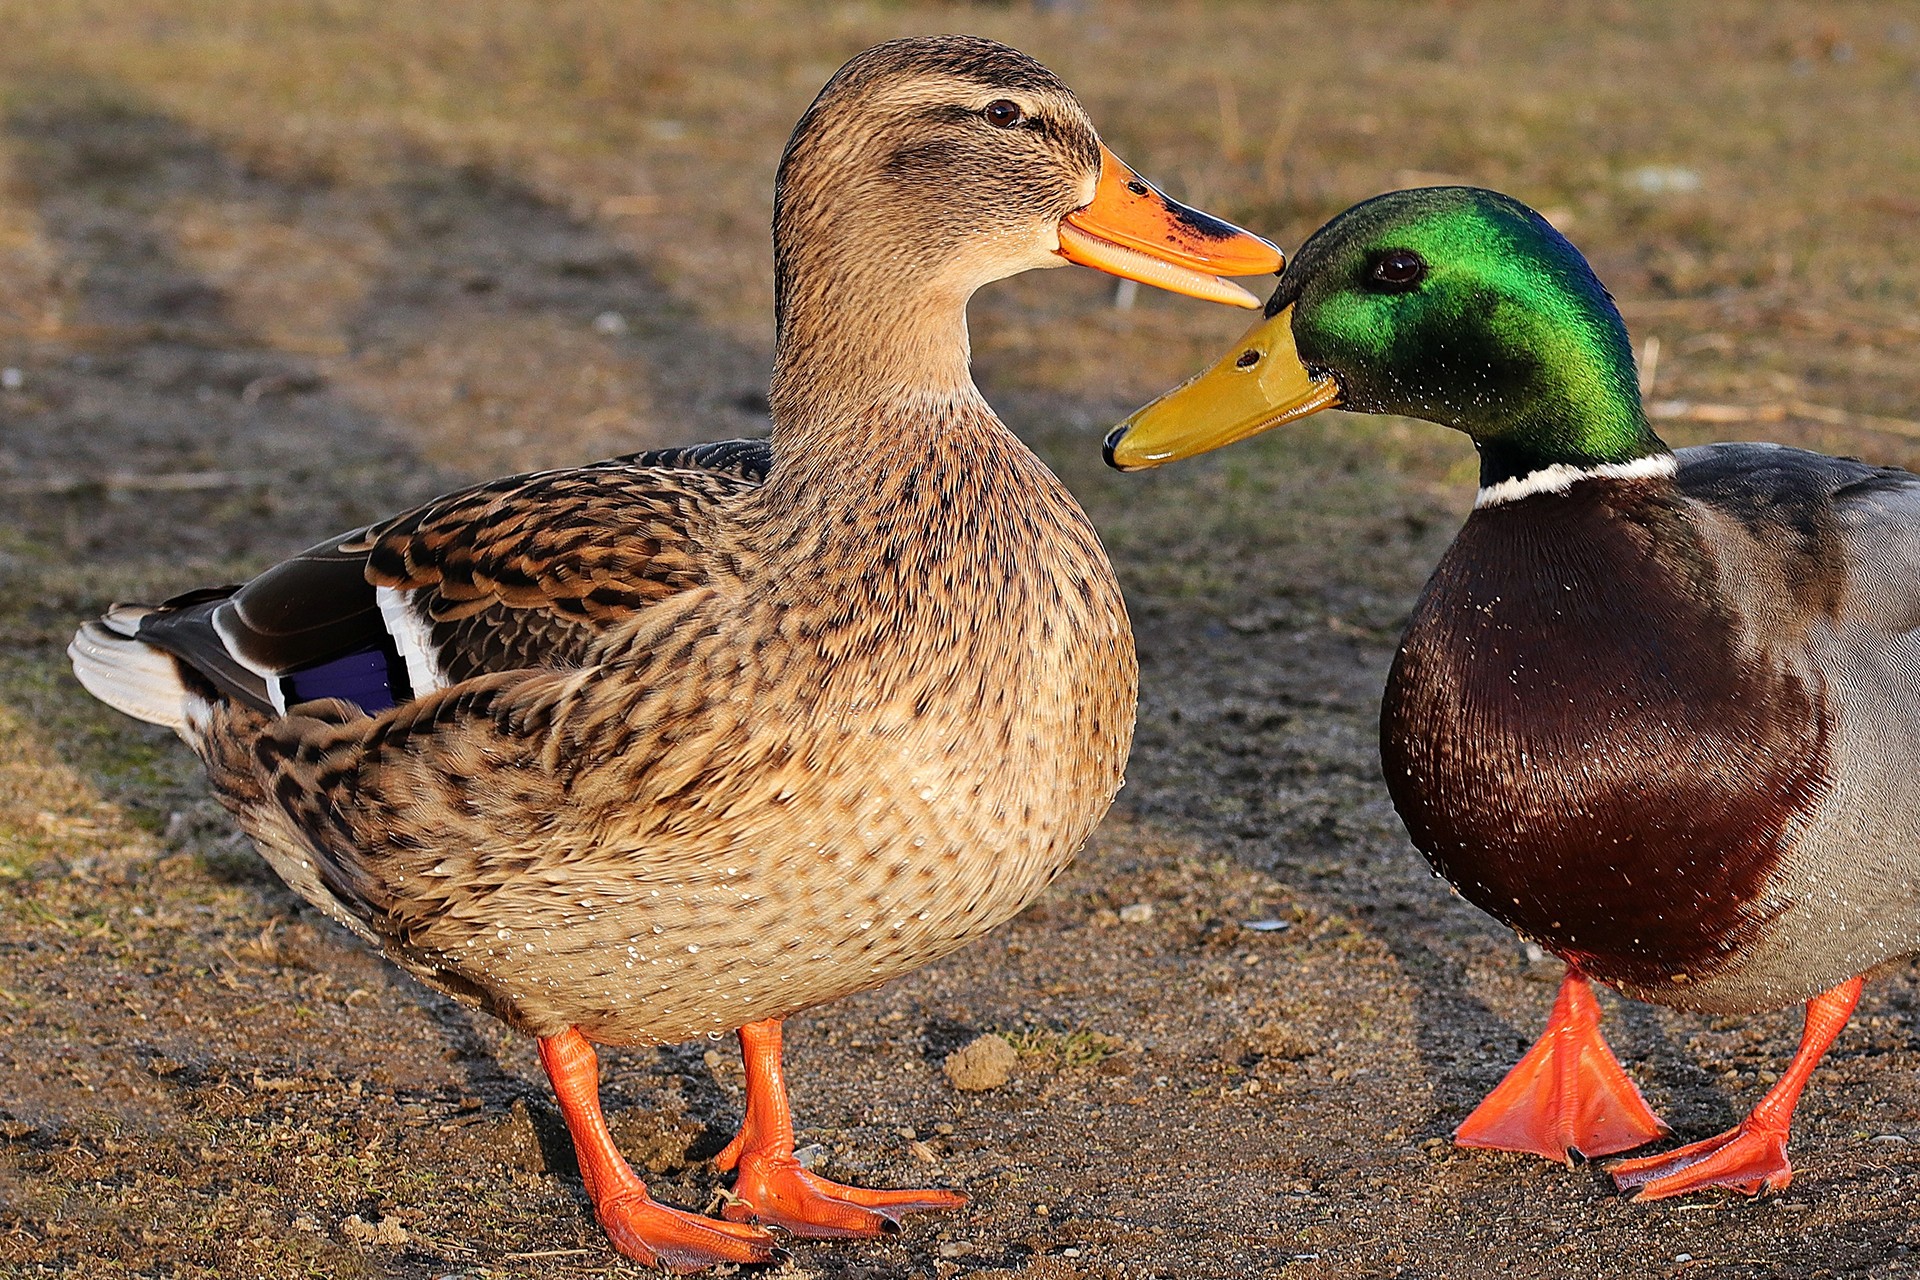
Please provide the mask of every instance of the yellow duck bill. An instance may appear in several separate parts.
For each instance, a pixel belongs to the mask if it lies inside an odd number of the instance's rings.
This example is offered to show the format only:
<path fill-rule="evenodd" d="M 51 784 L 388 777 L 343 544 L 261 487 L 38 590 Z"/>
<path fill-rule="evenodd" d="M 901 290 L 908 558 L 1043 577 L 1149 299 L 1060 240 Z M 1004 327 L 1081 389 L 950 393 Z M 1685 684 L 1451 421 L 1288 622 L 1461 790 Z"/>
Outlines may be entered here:
<path fill-rule="evenodd" d="M 1184 295 L 1249 308 L 1260 306 L 1258 297 L 1222 277 L 1276 273 L 1285 264 L 1281 250 L 1263 238 L 1173 200 L 1143 180 L 1102 145 L 1101 173 L 1093 201 L 1065 217 L 1059 228 L 1059 254 L 1071 262 Z"/>
<path fill-rule="evenodd" d="M 1219 363 L 1134 413 L 1107 436 L 1105 451 L 1108 464 L 1124 472 L 1147 469 L 1210 451 L 1340 404 L 1340 384 L 1329 374 L 1314 374 L 1303 364 L 1296 349 L 1292 327 L 1292 305 L 1253 328 Z"/>

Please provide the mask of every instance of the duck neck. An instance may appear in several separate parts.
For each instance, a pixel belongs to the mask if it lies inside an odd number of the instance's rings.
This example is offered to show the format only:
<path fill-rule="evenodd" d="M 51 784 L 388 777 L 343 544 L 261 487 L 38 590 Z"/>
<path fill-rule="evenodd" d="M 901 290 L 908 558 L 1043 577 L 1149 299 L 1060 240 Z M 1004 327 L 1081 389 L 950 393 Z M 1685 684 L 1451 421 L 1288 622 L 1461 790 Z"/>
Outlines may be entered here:
<path fill-rule="evenodd" d="M 1608 332 L 1611 342 L 1580 343 L 1569 339 L 1532 365 L 1523 394 L 1504 398 L 1498 423 L 1465 423 L 1480 453 L 1482 493 L 1552 481 L 1589 472 L 1606 475 L 1671 474 L 1671 451 L 1649 426 L 1642 407 L 1630 351 L 1626 348 L 1624 331 Z"/>
<path fill-rule="evenodd" d="M 935 280 L 908 280 L 877 271 L 828 269 L 808 273 L 804 287 L 783 282 L 777 325 L 777 346 L 771 390 L 774 449 L 780 455 L 864 447 L 875 409 L 894 406 L 904 399 L 941 404 L 979 400 L 970 374 L 970 345 L 964 309 L 970 291 Z"/>
<path fill-rule="evenodd" d="M 1635 404 L 1631 416 L 1609 421 L 1555 418 L 1533 424 L 1524 432 L 1476 442 L 1480 455 L 1480 506 L 1484 506 L 1538 492 L 1563 492 L 1573 482 L 1587 477 L 1652 478 L 1674 475 L 1674 459 L 1669 449 L 1648 427 Z"/>
<path fill-rule="evenodd" d="M 1448 294 L 1444 314 L 1449 323 L 1426 330 L 1425 366 L 1439 373 L 1418 390 L 1444 406 L 1444 420 L 1472 436 L 1480 453 L 1482 489 L 1541 473 L 1657 466 L 1645 460 L 1670 457 L 1670 451 L 1651 428 L 1644 413 L 1632 344 L 1619 312 L 1584 260 L 1541 222 L 1533 250 L 1516 254 L 1520 270 L 1498 291 Z"/>

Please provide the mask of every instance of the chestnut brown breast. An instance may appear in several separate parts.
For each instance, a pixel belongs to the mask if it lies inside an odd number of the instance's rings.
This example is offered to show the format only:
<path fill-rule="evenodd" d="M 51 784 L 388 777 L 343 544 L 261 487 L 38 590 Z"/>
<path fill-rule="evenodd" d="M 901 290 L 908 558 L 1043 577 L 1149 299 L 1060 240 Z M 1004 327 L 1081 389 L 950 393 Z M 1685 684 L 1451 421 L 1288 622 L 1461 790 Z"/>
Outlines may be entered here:
<path fill-rule="evenodd" d="M 1765 930 L 1773 913 L 1762 892 L 1807 816 L 1828 791 L 1830 756 L 1822 689 L 1748 643 L 1717 588 L 1717 571 L 1670 482 L 1586 480 L 1567 493 L 1539 495 L 1475 512 L 1428 583 L 1394 662 L 1383 706 L 1382 753 L 1388 787 L 1416 846 L 1471 902 L 1600 979 L 1644 986 L 1700 979 Z"/>

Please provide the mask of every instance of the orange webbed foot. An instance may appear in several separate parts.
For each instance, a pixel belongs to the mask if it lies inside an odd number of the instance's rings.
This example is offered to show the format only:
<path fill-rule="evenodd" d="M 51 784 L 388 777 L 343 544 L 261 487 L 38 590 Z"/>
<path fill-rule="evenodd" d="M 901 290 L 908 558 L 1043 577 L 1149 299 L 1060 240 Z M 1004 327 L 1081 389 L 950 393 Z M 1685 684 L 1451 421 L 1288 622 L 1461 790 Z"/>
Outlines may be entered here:
<path fill-rule="evenodd" d="M 1652 1112 L 1599 1031 L 1599 1009 L 1588 980 L 1570 969 L 1558 995 L 1545 1033 L 1454 1133 L 1456 1145 L 1530 1153 L 1570 1165 L 1570 1150 L 1590 1158 L 1637 1148 L 1665 1134 L 1669 1128 Z"/>
<path fill-rule="evenodd" d="M 909 1213 L 957 1209 L 969 1203 L 964 1195 L 948 1190 L 872 1190 L 839 1184 L 807 1171 L 794 1156 L 794 1134 L 781 1063 L 782 1035 L 778 1019 L 744 1025 L 739 1032 L 746 1071 L 747 1112 L 738 1135 L 714 1158 L 717 1169 L 736 1171 L 735 1185 L 723 1216 L 734 1221 L 751 1221 L 809 1238 L 871 1238 L 900 1231 L 899 1219 Z"/>
<path fill-rule="evenodd" d="M 723 1211 L 725 1218 L 738 1222 L 752 1221 L 808 1238 L 871 1238 L 900 1231 L 899 1218 L 910 1213 L 958 1209 L 969 1203 L 964 1195 L 943 1189 L 879 1190 L 842 1185 L 810 1172 L 790 1155 L 747 1153 L 740 1158 L 731 1200 Z"/>
<path fill-rule="evenodd" d="M 758 1227 L 708 1218 L 663 1206 L 654 1200 L 615 1147 L 598 1100 L 598 1058 L 590 1042 L 574 1027 L 539 1040 L 539 1051 L 574 1144 L 585 1190 L 593 1203 L 597 1219 L 617 1251 L 644 1264 L 684 1274 L 726 1263 L 751 1264 L 772 1262 L 782 1256 L 771 1233 Z"/>
<path fill-rule="evenodd" d="M 642 1190 L 600 1199 L 596 1204 L 596 1216 L 615 1248 L 629 1258 L 679 1274 L 694 1273 L 723 1263 L 754 1264 L 773 1262 L 782 1256 L 771 1233 L 757 1226 L 712 1219 L 661 1205 Z"/>
<path fill-rule="evenodd" d="M 1745 1121 L 1733 1130 L 1665 1153 L 1616 1162 L 1607 1168 L 1621 1190 L 1638 1189 L 1635 1200 L 1663 1199 L 1713 1187 L 1724 1187 L 1749 1195 L 1786 1189 L 1793 1175 L 1787 1155 L 1787 1131 Z"/>
<path fill-rule="evenodd" d="M 1817 1066 L 1851 1016 L 1862 994 L 1863 978 L 1856 976 L 1818 995 L 1808 1002 L 1800 1045 L 1786 1071 L 1736 1129 L 1662 1154 L 1613 1163 L 1608 1169 L 1621 1189 L 1639 1188 L 1635 1200 L 1659 1199 L 1722 1186 L 1749 1195 L 1785 1189 L 1793 1177 L 1786 1150 L 1793 1114 L 1802 1093 Z"/>

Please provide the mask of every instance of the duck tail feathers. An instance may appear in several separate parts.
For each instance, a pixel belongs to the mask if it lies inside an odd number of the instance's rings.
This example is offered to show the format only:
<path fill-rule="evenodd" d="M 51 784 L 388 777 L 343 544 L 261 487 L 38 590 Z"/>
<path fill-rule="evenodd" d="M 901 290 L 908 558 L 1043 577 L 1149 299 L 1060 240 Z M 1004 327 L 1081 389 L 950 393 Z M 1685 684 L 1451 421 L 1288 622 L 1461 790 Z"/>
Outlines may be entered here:
<path fill-rule="evenodd" d="M 134 637 L 140 621 L 150 610 L 140 606 L 115 605 L 102 619 L 81 626 L 66 650 L 78 680 L 95 698 L 137 719 L 183 732 L 188 724 L 190 694 L 174 657 Z"/>

